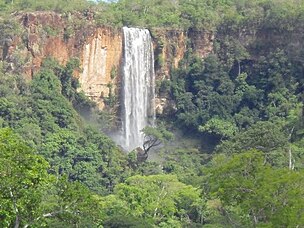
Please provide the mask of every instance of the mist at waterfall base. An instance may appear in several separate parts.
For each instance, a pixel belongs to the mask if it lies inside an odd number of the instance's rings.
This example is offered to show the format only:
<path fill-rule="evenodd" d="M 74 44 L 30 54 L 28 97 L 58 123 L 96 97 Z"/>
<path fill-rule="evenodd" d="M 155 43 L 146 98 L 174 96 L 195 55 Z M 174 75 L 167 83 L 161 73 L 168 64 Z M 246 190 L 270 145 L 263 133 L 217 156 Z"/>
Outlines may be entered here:
<path fill-rule="evenodd" d="M 155 115 L 154 101 L 155 93 L 154 55 L 153 52 L 152 39 L 149 30 L 145 29 L 131 28 L 124 27 L 123 30 L 124 37 L 123 46 L 124 55 L 123 60 L 121 102 L 121 114 L 122 128 L 120 132 L 115 134 L 111 134 L 112 139 L 125 150 L 130 151 L 138 147 L 143 147 L 144 136 L 141 130 L 145 127 L 154 125 Z"/>

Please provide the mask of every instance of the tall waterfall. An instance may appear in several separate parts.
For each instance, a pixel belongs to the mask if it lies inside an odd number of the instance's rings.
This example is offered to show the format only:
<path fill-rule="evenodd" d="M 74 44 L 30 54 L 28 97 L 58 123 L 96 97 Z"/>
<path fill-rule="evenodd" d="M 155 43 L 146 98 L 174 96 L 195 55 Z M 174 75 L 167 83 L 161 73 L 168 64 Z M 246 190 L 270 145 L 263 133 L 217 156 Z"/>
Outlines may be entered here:
<path fill-rule="evenodd" d="M 151 37 L 149 31 L 146 29 L 131 28 L 123 27 L 124 41 L 123 79 L 123 90 L 122 110 L 123 118 L 122 116 L 124 148 L 129 151 L 143 145 L 143 135 L 141 131 L 145 126 L 152 125 L 155 117 L 154 104 L 154 86 L 155 82 L 153 49 Z"/>

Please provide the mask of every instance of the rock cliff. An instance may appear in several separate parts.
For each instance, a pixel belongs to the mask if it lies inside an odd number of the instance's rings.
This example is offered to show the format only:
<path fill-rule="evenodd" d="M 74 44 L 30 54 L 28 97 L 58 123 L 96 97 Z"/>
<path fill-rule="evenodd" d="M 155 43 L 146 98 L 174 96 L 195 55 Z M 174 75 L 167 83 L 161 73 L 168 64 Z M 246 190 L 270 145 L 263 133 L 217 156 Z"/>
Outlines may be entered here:
<path fill-rule="evenodd" d="M 15 49 L 20 51 L 21 55 L 25 61 L 23 71 L 28 80 L 32 77 L 34 73 L 38 71 L 44 58 L 49 57 L 53 57 L 61 64 L 65 65 L 69 58 L 79 56 L 81 53 L 82 40 L 81 39 L 80 31 L 75 31 L 75 35 L 67 38 L 66 29 L 68 25 L 68 21 L 59 14 L 52 12 L 37 12 L 31 13 L 22 14 L 17 16 L 22 25 L 24 30 L 22 43 L 16 45 Z M 10 60 L 10 55 L 6 57 Z"/>
<path fill-rule="evenodd" d="M 75 77 L 78 77 L 81 85 L 80 89 L 88 96 L 97 103 L 100 109 L 105 108 L 105 100 L 110 96 L 119 96 L 119 87 L 120 83 L 122 54 L 123 50 L 122 44 L 123 40 L 122 30 L 104 27 L 95 25 L 92 17 L 81 15 L 62 15 L 52 12 L 34 12 L 32 13 L 21 13 L 13 16 L 19 21 L 22 32 L 22 35 L 12 37 L 10 41 L 5 43 L 0 49 L 2 50 L 2 59 L 9 63 L 12 70 L 19 69 L 29 81 L 34 74 L 38 71 L 44 58 L 49 57 L 53 57 L 61 64 L 66 64 L 69 59 L 73 57 L 79 58 L 82 70 L 79 72 L 75 72 Z M 158 81 L 170 79 L 170 72 L 172 68 L 177 68 L 179 63 L 183 58 L 188 48 L 192 48 L 193 52 L 203 58 L 211 52 L 213 47 L 213 34 L 205 31 L 188 31 L 164 29 L 160 28 L 151 30 L 154 44 L 156 77 Z M 171 103 L 164 96 L 157 96 L 156 100 L 158 112 L 162 113 L 165 106 Z"/>
<path fill-rule="evenodd" d="M 88 96 L 98 104 L 100 109 L 104 108 L 104 103 L 103 98 L 108 97 L 113 92 L 117 93 L 117 86 L 119 81 L 120 69 L 122 54 L 122 34 L 115 32 L 110 29 L 106 28 L 96 28 L 96 29 L 92 36 L 88 37 L 83 45 L 82 49 L 81 60 L 83 70 L 80 74 L 79 79 L 80 85 L 81 83 L 81 88 L 85 93 Z"/>

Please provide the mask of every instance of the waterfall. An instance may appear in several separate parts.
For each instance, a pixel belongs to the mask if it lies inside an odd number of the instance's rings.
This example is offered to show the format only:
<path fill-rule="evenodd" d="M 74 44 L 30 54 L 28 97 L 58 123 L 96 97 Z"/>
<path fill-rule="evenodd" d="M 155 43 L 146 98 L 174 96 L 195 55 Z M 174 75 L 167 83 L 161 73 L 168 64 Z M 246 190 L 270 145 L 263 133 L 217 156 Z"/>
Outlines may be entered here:
<path fill-rule="evenodd" d="M 146 29 L 131 28 L 123 27 L 124 41 L 124 48 L 122 90 L 122 122 L 124 147 L 129 151 L 138 147 L 142 147 L 143 143 L 143 135 L 141 131 L 145 126 L 152 125 L 155 117 L 154 104 L 154 82 L 155 78 L 154 71 L 154 59 L 152 41 L 149 31 Z"/>

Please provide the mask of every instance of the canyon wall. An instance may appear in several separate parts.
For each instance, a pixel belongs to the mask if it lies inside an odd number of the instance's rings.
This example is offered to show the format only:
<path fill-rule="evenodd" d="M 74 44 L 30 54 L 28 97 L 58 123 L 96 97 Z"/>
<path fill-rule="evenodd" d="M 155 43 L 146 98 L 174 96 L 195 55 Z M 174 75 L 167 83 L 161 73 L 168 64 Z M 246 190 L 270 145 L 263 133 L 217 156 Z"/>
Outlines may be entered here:
<path fill-rule="evenodd" d="M 123 40 L 122 29 L 115 29 L 102 26 L 96 26 L 93 19 L 90 15 L 62 15 L 52 12 L 35 12 L 31 13 L 21 13 L 13 16 L 20 22 L 20 28 L 22 32 L 18 35 L 9 38 L 0 48 L 2 55 L 2 60 L 8 63 L 10 70 L 23 73 L 26 79 L 30 80 L 33 76 L 40 68 L 43 60 L 47 57 L 54 57 L 60 64 L 65 65 L 70 58 L 78 58 L 81 64 L 79 72 L 75 72 L 75 77 L 78 77 L 81 85 L 81 90 L 96 103 L 100 109 L 104 109 L 107 105 L 107 101 L 111 96 L 116 98 L 120 96 L 120 90 L 122 66 Z M 191 48 L 194 53 L 203 58 L 212 51 L 214 37 L 212 33 L 204 31 L 185 31 L 160 28 L 151 30 L 154 46 L 156 80 L 159 82 L 163 80 L 170 80 L 170 70 L 177 68 L 179 63 L 183 58 L 187 50 Z M 156 107 L 158 113 L 162 113 L 164 108 L 171 102 L 168 98 L 157 95 L 156 100 Z"/>
<path fill-rule="evenodd" d="M 82 40 L 86 34 L 81 34 L 81 32 L 75 30 L 73 36 L 68 37 L 65 29 L 69 26 L 68 21 L 59 14 L 52 12 L 37 12 L 33 13 L 29 13 L 17 15 L 16 16 L 22 27 L 23 31 L 21 37 L 15 38 L 16 42 L 7 49 L 11 50 L 3 57 L 6 61 L 11 62 L 17 66 L 16 60 L 23 62 L 22 71 L 27 79 L 31 79 L 34 74 L 40 69 L 43 60 L 47 57 L 54 57 L 60 64 L 64 65 L 70 58 L 79 56 L 81 54 Z M 18 59 L 15 59 L 17 55 Z"/>
<path fill-rule="evenodd" d="M 97 28 L 93 35 L 87 38 L 82 48 L 81 63 L 83 69 L 79 76 L 79 81 L 82 89 L 85 93 L 88 96 L 97 103 L 100 109 L 104 109 L 104 98 L 110 97 L 114 93 L 118 93 L 117 87 L 120 77 L 120 70 L 122 55 L 122 34 L 113 32 L 109 29 L 101 28 Z"/>

